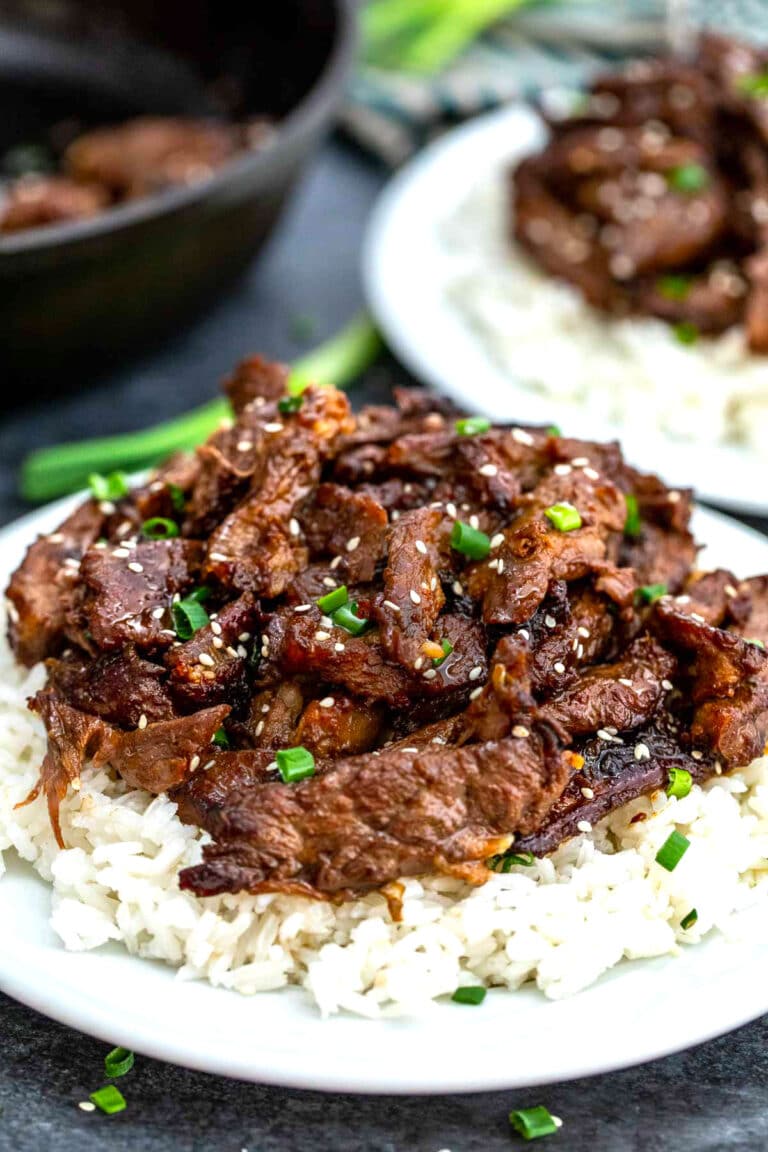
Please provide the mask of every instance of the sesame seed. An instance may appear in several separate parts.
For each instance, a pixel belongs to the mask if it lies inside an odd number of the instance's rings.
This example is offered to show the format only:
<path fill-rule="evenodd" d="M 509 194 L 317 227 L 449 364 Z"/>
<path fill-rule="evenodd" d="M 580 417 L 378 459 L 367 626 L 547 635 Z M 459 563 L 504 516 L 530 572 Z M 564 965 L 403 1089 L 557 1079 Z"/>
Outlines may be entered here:
<path fill-rule="evenodd" d="M 290 535 L 294 537 L 298 537 L 300 533 L 300 526 L 298 522 L 294 517 L 289 520 L 289 531 Z"/>
<path fill-rule="evenodd" d="M 325 709 L 332 708 L 335 703 L 335 698 L 331 696 L 328 696 L 319 701 L 319 706 Z"/>
<path fill-rule="evenodd" d="M 419 605 L 421 602 L 421 598 L 418 592 L 411 588 L 409 595 L 410 599 L 414 605 Z"/>
<path fill-rule="evenodd" d="M 457 580 L 452 583 L 452 590 L 456 596 L 463 596 L 463 587 L 460 581 Z"/>
<path fill-rule="evenodd" d="M 48 540 L 53 543 L 62 543 L 64 539 L 64 535 L 60 532 L 56 532 L 48 535 Z"/>
<path fill-rule="evenodd" d="M 720 762 L 716 761 L 714 765 L 715 773 L 718 776 L 722 775 L 722 766 Z"/>
<path fill-rule="evenodd" d="M 243 645 L 238 645 L 237 652 L 238 656 L 243 659 L 247 658 L 248 652 Z"/>
<path fill-rule="evenodd" d="M 479 471 L 481 475 L 488 477 L 495 477 L 498 472 L 497 466 L 491 463 L 486 463 L 480 467 Z"/>
<path fill-rule="evenodd" d="M 415 659 L 413 666 L 415 670 L 419 671 L 423 667 L 424 661 L 424 657 L 420 656 Z"/>
<path fill-rule="evenodd" d="M 135 573 L 142 573 L 144 569 L 140 563 L 136 562 L 130 562 L 127 567 Z"/>
<path fill-rule="evenodd" d="M 146 728 L 148 723 L 146 715 L 142 713 L 139 718 L 137 727 L 142 730 Z"/>
<path fill-rule="evenodd" d="M 496 549 L 502 545 L 504 541 L 504 537 L 503 533 L 497 533 L 491 538 L 490 545 L 491 549 Z"/>
<path fill-rule="evenodd" d="M 294 607 L 294 613 L 302 613 L 306 612 L 310 610 L 312 606 L 311 604 L 301 604 Z"/>
<path fill-rule="evenodd" d="M 589 465 L 590 461 L 588 457 L 577 457 L 572 460 L 572 465 L 575 467 L 583 468 Z"/>
<path fill-rule="evenodd" d="M 579 660 L 583 657 L 584 653 L 584 649 L 583 645 L 579 642 L 576 653 Z"/>
<path fill-rule="evenodd" d="M 578 831 L 584 833 L 588 833 L 592 831 L 592 824 L 587 820 L 580 820 L 577 824 Z"/>
<path fill-rule="evenodd" d="M 331 570 L 335 570 L 342 562 L 342 558 L 340 555 L 333 558 L 330 563 L 329 566 Z"/>
<path fill-rule="evenodd" d="M 74 791 L 80 791 L 82 785 L 81 780 L 78 776 L 71 782 L 71 786 Z"/>
<path fill-rule="evenodd" d="M 242 643 L 247 643 L 251 638 L 251 633 L 247 631 L 243 631 L 245 632 L 240 633 L 238 637 L 238 641 Z"/>
<path fill-rule="evenodd" d="M 96 1106 L 93 1102 L 89 1101 L 82 1101 L 78 1103 L 78 1108 L 83 1111 L 88 1113 L 92 1112 L 96 1110 Z"/>
<path fill-rule="evenodd" d="M 446 505 L 446 510 L 449 516 L 454 519 L 456 518 L 458 514 L 455 504 L 449 501 Z"/>
<path fill-rule="evenodd" d="M 603 740 L 612 741 L 613 738 L 611 733 L 606 729 L 599 729 L 597 732 L 597 737 Z"/>
<path fill-rule="evenodd" d="M 693 750 L 691 753 L 692 758 L 697 761 L 701 761 L 703 758 L 703 753 L 699 750 Z"/>
<path fill-rule="evenodd" d="M 270 709 L 270 705 L 265 703 L 261 707 L 261 711 L 263 715 L 265 715 L 269 713 Z"/>
<path fill-rule="evenodd" d="M 469 517 L 469 522 L 470 526 L 476 530 L 479 529 L 479 519 L 477 515 L 474 514 Z"/>
<path fill-rule="evenodd" d="M 499 558 L 497 565 L 497 571 L 500 576 L 504 572 L 505 562 L 503 558 Z"/>
<path fill-rule="evenodd" d="M 474 700 L 478 698 L 482 695 L 483 691 L 482 686 L 474 689 L 470 694 L 469 699 Z"/>
<path fill-rule="evenodd" d="M 533 437 L 522 429 L 518 428 L 513 428 L 511 434 L 513 439 L 519 443 L 528 446 L 532 446 L 534 442 Z"/>
<path fill-rule="evenodd" d="M 334 645 L 334 650 L 338 653 L 345 651 L 345 645 L 341 642 L 336 642 Z"/>
<path fill-rule="evenodd" d="M 212 640 L 212 644 L 214 648 L 218 650 L 224 647 L 224 643 L 223 639 L 219 636 L 213 636 Z"/>
<path fill-rule="evenodd" d="M 631 688 L 633 685 L 633 681 L 628 678 L 618 678 L 618 682 L 623 685 Z"/>
<path fill-rule="evenodd" d="M 691 602 L 691 597 L 687 595 L 680 595 L 675 598 L 675 603 L 682 605 L 686 605 Z"/>
<path fill-rule="evenodd" d="M 565 476 L 569 475 L 572 471 L 572 466 L 566 463 L 562 463 L 555 466 L 554 473 L 559 476 Z"/>
<path fill-rule="evenodd" d="M 431 591 L 436 591 L 437 587 L 437 576 L 431 576 L 429 587 Z"/>
<path fill-rule="evenodd" d="M 425 544 L 421 539 L 416 539 L 415 544 L 416 550 L 423 555 L 427 555 L 428 550 Z"/>
<path fill-rule="evenodd" d="M 731 598 L 737 596 L 737 590 L 734 586 L 730 584 L 726 584 L 724 587 L 724 591 L 727 596 Z"/>
<path fill-rule="evenodd" d="M 244 453 L 250 451 L 253 447 L 253 442 L 244 438 L 243 440 L 238 441 L 236 446 L 238 451 Z"/>
<path fill-rule="evenodd" d="M 199 767 L 200 763 L 200 756 L 196 754 L 191 757 L 189 764 L 190 771 L 195 771 Z"/>
<path fill-rule="evenodd" d="M 524 725 L 517 724 L 512 727 L 512 736 L 519 739 L 525 739 L 530 735 L 529 731 Z"/>
<path fill-rule="evenodd" d="M 423 678 L 427 680 L 433 680 L 437 675 L 437 671 L 433 668 L 428 668 L 423 674 Z"/>
<path fill-rule="evenodd" d="M 681 495 L 679 491 L 670 491 L 667 498 L 669 503 L 676 503 L 680 501 Z"/>
<path fill-rule="evenodd" d="M 393 611 L 399 613 L 401 610 L 399 606 L 390 600 L 384 600 L 382 605 L 389 608 Z"/>
<path fill-rule="evenodd" d="M 210 559 L 215 562 L 228 562 L 228 557 L 224 554 L 217 552 L 210 552 Z"/>
<path fill-rule="evenodd" d="M 590 788 L 585 786 L 580 789 L 582 796 L 586 799 L 594 799 L 594 791 Z"/>
<path fill-rule="evenodd" d="M 702 624 L 706 622 L 703 616 L 697 613 L 693 612 L 690 614 L 690 618 L 695 621 Z"/>
<path fill-rule="evenodd" d="M 660 682 L 662 687 L 665 691 L 669 691 L 673 690 L 673 684 L 667 679 L 665 679 Z"/>
<path fill-rule="evenodd" d="M 599 473 L 592 468 L 586 468 L 583 470 L 585 476 L 594 481 L 597 481 L 599 478 Z"/>
<path fill-rule="evenodd" d="M 321 630 L 317 630 L 314 635 L 315 640 L 321 642 L 331 638 L 328 632 Z"/>
<path fill-rule="evenodd" d="M 99 510 L 105 515 L 112 515 L 116 511 L 116 507 L 114 503 L 110 501 L 102 501 L 99 505 Z"/>
<path fill-rule="evenodd" d="M 129 550 L 123 547 L 115 549 L 112 553 L 112 556 L 116 558 L 127 558 L 130 554 Z"/>
<path fill-rule="evenodd" d="M 358 547 L 360 543 L 360 536 L 356 536 L 349 539 L 346 544 L 346 550 L 351 553 L 355 551 Z"/>
<path fill-rule="evenodd" d="M 322 628 L 327 629 L 333 627 L 333 622 L 332 618 L 326 615 L 322 615 L 320 620 L 320 624 Z"/>
<path fill-rule="evenodd" d="M 530 639 L 530 634 L 528 630 L 524 628 L 521 628 L 517 634 L 527 641 Z"/>
<path fill-rule="evenodd" d="M 469 673 L 469 677 L 470 681 L 474 681 L 480 678 L 483 674 L 483 670 L 481 666 L 476 666 L 471 669 Z"/>
<path fill-rule="evenodd" d="M 488 562 L 487 567 L 492 570 L 496 570 L 500 561 L 497 557 Z"/>
<path fill-rule="evenodd" d="M 279 422 L 272 422 L 264 425 L 264 431 L 271 434 L 279 432 L 283 430 L 283 425 Z"/>
<path fill-rule="evenodd" d="M 159 606 L 153 609 L 151 614 L 154 619 L 159 620 L 164 616 L 165 612 L 165 607 Z"/>
<path fill-rule="evenodd" d="M 650 751 L 648 747 L 645 743 L 639 742 L 641 743 L 636 744 L 634 750 L 634 756 L 637 761 L 644 761 L 650 759 Z"/>
<path fill-rule="evenodd" d="M 553 664 L 553 668 L 555 672 L 561 675 L 565 672 L 565 665 L 560 661 L 558 661 Z"/>
<path fill-rule="evenodd" d="M 589 638 L 591 634 L 589 629 L 584 626 L 579 626 L 577 630 L 578 635 L 583 638 Z"/>
<path fill-rule="evenodd" d="M 337 581 L 331 577 L 325 576 L 327 577 L 323 577 L 322 582 L 323 585 L 328 588 L 333 589 L 337 587 Z"/>
<path fill-rule="evenodd" d="M 415 754 L 419 751 L 417 747 L 405 747 L 400 750 L 404 753 Z"/>
<path fill-rule="evenodd" d="M 212 656 L 205 652 L 199 653 L 198 659 L 199 663 L 207 667 L 215 667 L 215 662 Z"/>
<path fill-rule="evenodd" d="M 544 620 L 545 626 L 550 629 L 556 628 L 556 620 L 550 614 L 546 614 Z"/>
<path fill-rule="evenodd" d="M 264 729 L 265 725 L 265 720 L 260 720 L 256 726 L 255 733 L 256 737 L 259 737 L 262 733 Z"/>

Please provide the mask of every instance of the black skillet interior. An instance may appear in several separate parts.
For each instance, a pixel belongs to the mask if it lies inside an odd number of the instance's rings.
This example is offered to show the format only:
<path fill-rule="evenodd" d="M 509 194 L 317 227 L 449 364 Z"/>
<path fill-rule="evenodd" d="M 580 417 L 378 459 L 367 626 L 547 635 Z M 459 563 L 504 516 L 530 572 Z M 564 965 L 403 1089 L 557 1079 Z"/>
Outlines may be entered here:
<path fill-rule="evenodd" d="M 32 155 L 34 166 L 54 165 L 61 150 L 79 130 L 141 114 L 222 115 L 235 118 L 267 116 L 279 122 L 288 116 L 289 131 L 278 133 L 267 153 L 250 155 L 189 195 L 168 193 L 112 211 L 99 220 L 0 237 L 0 368 L 43 386 L 52 368 L 61 383 L 61 360 L 111 360 L 178 324 L 242 269 L 271 228 L 302 163 L 329 120 L 343 82 L 340 43 L 348 35 L 349 5 L 343 0 L 256 0 L 251 5 L 225 0 L 57 0 L 0 0 L 0 174 L 10 175 Z M 327 83 L 329 60 L 336 82 Z"/>

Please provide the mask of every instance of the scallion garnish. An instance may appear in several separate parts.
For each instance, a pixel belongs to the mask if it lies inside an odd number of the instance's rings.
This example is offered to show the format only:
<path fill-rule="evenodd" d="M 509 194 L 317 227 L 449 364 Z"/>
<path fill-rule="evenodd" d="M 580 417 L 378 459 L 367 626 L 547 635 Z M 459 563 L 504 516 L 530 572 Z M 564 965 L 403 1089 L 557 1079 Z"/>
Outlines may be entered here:
<path fill-rule="evenodd" d="M 300 410 L 304 402 L 302 394 L 300 394 L 283 397 L 279 400 L 277 404 L 278 411 L 282 414 L 294 414 Z"/>
<path fill-rule="evenodd" d="M 672 330 L 675 338 L 679 343 L 686 345 L 692 345 L 697 341 L 699 334 L 699 330 L 696 325 L 689 321 L 682 321 L 672 326 Z"/>
<path fill-rule="evenodd" d="M 216 746 L 224 750 L 228 750 L 230 747 L 230 741 L 225 729 L 221 726 L 214 734 L 212 738 L 212 743 Z"/>
<path fill-rule="evenodd" d="M 624 527 L 624 535 L 628 537 L 636 538 L 640 536 L 642 532 L 642 525 L 637 497 L 632 494 L 625 494 L 626 515 Z"/>
<path fill-rule="evenodd" d="M 693 926 L 697 922 L 698 918 L 697 910 L 693 908 L 681 919 L 681 929 L 686 930 Z"/>
<path fill-rule="evenodd" d="M 509 1114 L 510 1125 L 526 1140 L 531 1140 L 555 1133 L 558 1128 L 558 1124 L 546 1108 L 542 1106 L 537 1106 L 530 1108 L 514 1111 Z"/>
<path fill-rule="evenodd" d="M 757 638 L 745 638 L 745 642 L 761 649 L 765 651 L 765 643 L 761 639 Z"/>
<path fill-rule="evenodd" d="M 738 90 L 746 95 L 759 98 L 768 96 L 768 70 L 760 73 L 750 73 L 739 76 L 735 81 L 735 85 Z"/>
<path fill-rule="evenodd" d="M 106 1114 L 110 1115 L 124 1111 L 127 1106 L 125 1098 L 117 1087 L 113 1085 L 107 1085 L 92 1093 L 89 1098 L 93 1104 Z"/>
<path fill-rule="evenodd" d="M 696 194 L 706 188 L 710 182 L 710 175 L 706 167 L 698 163 L 688 163 L 671 168 L 666 174 L 667 182 L 674 191 Z"/>
<path fill-rule="evenodd" d="M 672 767 L 669 771 L 668 783 L 666 789 L 667 796 L 678 798 L 683 798 L 688 795 L 692 788 L 693 780 L 691 773 L 683 768 Z"/>
<path fill-rule="evenodd" d="M 186 504 L 186 498 L 183 489 L 178 485 L 174 483 L 168 483 L 167 488 L 170 496 L 173 509 L 177 512 L 184 512 Z"/>
<path fill-rule="evenodd" d="M 173 538 L 179 536 L 179 528 L 175 521 L 164 517 L 153 517 L 144 522 L 141 529 L 142 535 L 149 539 L 157 540 Z"/>
<path fill-rule="evenodd" d="M 458 434 L 462 436 L 474 436 L 488 431 L 491 427 L 491 421 L 485 417 L 473 417 L 458 419 L 455 423 L 455 429 Z"/>
<path fill-rule="evenodd" d="M 450 654 L 454 651 L 454 647 L 448 639 L 443 639 L 440 643 L 443 652 L 443 656 L 433 658 L 432 661 L 434 667 L 439 667 Z"/>
<path fill-rule="evenodd" d="M 134 1053 L 122 1047 L 118 1047 L 109 1052 L 105 1058 L 104 1062 L 106 1075 L 113 1078 L 117 1078 L 126 1074 L 134 1067 Z"/>
<path fill-rule="evenodd" d="M 519 853 L 508 852 L 503 854 L 495 855 L 486 860 L 486 865 L 490 870 L 506 874 L 514 865 L 529 867 L 535 864 L 535 858 L 533 854 L 529 852 Z"/>
<path fill-rule="evenodd" d="M 637 595 L 638 599 L 648 604 L 653 603 L 667 594 L 668 590 L 668 586 L 664 583 L 641 586 L 637 589 Z"/>
<path fill-rule="evenodd" d="M 106 475 L 94 472 L 88 476 L 88 486 L 94 499 L 98 501 L 111 501 L 118 500 L 127 495 L 129 489 L 127 479 L 124 473 L 120 471 L 115 471 Z"/>
<path fill-rule="evenodd" d="M 300 746 L 277 751 L 275 757 L 279 773 L 284 783 L 293 783 L 312 776 L 315 771 L 315 762 L 313 754 L 306 748 Z"/>
<path fill-rule="evenodd" d="M 675 829 L 669 836 L 657 853 L 655 859 L 660 866 L 671 872 L 675 869 L 690 845 L 689 840 Z"/>
<path fill-rule="evenodd" d="M 348 590 L 344 584 L 316 600 L 317 605 L 325 615 L 331 615 L 348 602 Z"/>
<path fill-rule="evenodd" d="M 562 431 L 560 427 L 556 424 L 552 424 L 546 428 L 547 435 L 551 437 L 562 437 Z"/>
<path fill-rule="evenodd" d="M 195 633 L 209 623 L 209 616 L 200 601 L 208 596 L 208 589 L 198 589 L 187 597 L 173 604 L 171 608 L 175 630 L 179 639 L 183 641 L 189 640 Z"/>
<path fill-rule="evenodd" d="M 685 300 L 691 289 L 693 281 L 691 276 L 675 274 L 669 274 L 661 277 L 656 281 L 656 288 L 661 295 L 670 300 L 677 301 Z"/>
<path fill-rule="evenodd" d="M 331 618 L 335 625 L 344 629 L 352 635 L 360 636 L 372 627 L 370 620 L 357 616 L 358 606 L 356 601 L 343 605 L 334 612 Z"/>
<path fill-rule="evenodd" d="M 558 531 L 565 533 L 578 529 L 582 526 L 582 519 L 580 514 L 574 506 L 566 501 L 552 505 L 544 510 L 544 514 Z"/>
<path fill-rule="evenodd" d="M 486 558 L 490 551 L 491 542 L 489 537 L 481 531 L 461 521 L 455 520 L 450 537 L 450 544 L 453 549 L 474 560 L 482 560 Z"/>
<path fill-rule="evenodd" d="M 484 1000 L 488 990 L 482 986 L 460 986 L 453 994 L 451 998 L 454 1002 L 469 1005 L 480 1005 Z"/>

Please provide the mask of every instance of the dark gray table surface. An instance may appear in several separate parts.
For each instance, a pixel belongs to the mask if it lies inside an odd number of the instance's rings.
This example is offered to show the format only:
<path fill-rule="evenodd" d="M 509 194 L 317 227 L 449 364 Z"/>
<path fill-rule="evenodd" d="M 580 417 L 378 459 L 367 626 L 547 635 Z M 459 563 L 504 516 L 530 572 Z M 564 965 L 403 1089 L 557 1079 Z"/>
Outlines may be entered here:
<path fill-rule="evenodd" d="M 564 1128 L 541 1147 L 600 1152 L 697 1152 L 768 1148 L 768 1018 L 693 1050 L 636 1069 L 535 1090 L 423 1099 L 332 1096 L 247 1085 L 138 1058 L 135 1069 L 122 1083 L 130 1108 L 113 1119 L 80 1111 L 76 1104 L 102 1083 L 104 1045 L 54 1023 L 0 995 L 0 1152 L 135 1150 L 143 1152 L 358 1152 L 490 1152 L 524 1146 L 508 1132 L 507 1113 L 514 1108 L 542 1102 L 564 1120 Z M 198 323 L 139 362 L 101 380 L 83 379 L 80 392 L 15 410 L 0 427 L 0 524 L 26 510 L 15 491 L 18 462 L 30 447 L 112 430 L 130 430 L 185 410 L 211 396 L 218 380 L 239 357 L 253 350 L 288 359 L 302 352 L 293 332 L 297 314 L 315 318 L 318 339 L 342 325 L 361 302 L 358 263 L 359 244 L 369 208 L 383 180 L 382 172 L 336 142 L 322 151 L 264 256 L 232 293 Z M 386 397 L 390 383 L 406 376 L 395 364 L 383 362 L 352 391 L 354 400 Z M 499 1036 L 499 1060 L 509 1045 L 524 1049 L 525 1037 Z"/>

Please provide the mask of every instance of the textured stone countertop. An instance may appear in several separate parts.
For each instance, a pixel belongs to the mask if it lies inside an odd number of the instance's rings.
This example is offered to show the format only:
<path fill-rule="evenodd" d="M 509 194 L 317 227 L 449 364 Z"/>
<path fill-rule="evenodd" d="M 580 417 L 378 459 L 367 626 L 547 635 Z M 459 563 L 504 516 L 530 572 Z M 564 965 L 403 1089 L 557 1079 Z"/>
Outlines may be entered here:
<path fill-rule="evenodd" d="M 101 1081 L 105 1046 L 0 996 L 0 1152 L 183 1152 L 495 1152 L 525 1145 L 509 1135 L 508 1110 L 540 1102 L 564 1120 L 564 1128 L 541 1148 L 601 1152 L 701 1152 L 768 1148 L 768 1023 L 765 1019 L 696 1049 L 632 1070 L 530 1091 L 426 1098 L 332 1096 L 248 1085 L 139 1058 L 124 1086 L 130 1109 L 115 1118 L 81 1112 L 76 1106 Z M 240 356 L 256 350 L 287 359 L 302 351 L 292 336 L 292 318 L 305 313 L 316 320 L 318 339 L 341 325 L 361 303 L 357 254 L 366 216 L 383 174 L 337 143 L 322 151 L 262 260 L 206 318 L 145 358 L 102 380 L 85 381 L 81 393 L 14 411 L 0 426 L 0 524 L 26 510 L 15 494 L 15 473 L 22 455 L 30 447 L 110 430 L 129 430 L 183 411 L 210 397 L 218 380 Z M 356 390 L 356 398 L 386 398 L 389 383 L 404 376 L 395 366 L 384 362 Z"/>

